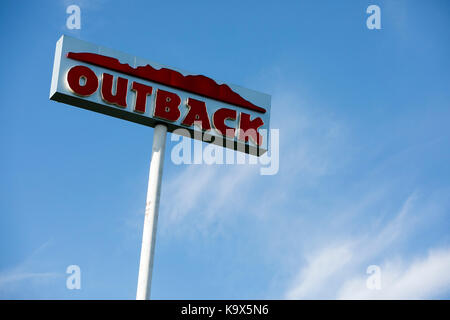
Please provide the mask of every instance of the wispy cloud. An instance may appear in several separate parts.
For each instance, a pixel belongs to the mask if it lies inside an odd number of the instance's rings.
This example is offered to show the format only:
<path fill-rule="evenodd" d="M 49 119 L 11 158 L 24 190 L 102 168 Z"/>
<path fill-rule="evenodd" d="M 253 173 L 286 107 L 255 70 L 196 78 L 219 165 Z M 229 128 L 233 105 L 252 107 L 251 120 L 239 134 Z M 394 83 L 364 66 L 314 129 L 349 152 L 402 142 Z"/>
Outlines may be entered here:
<path fill-rule="evenodd" d="M 353 237 L 343 243 L 326 245 L 307 256 L 305 265 L 300 268 L 296 276 L 290 283 L 285 293 L 285 298 L 290 299 L 375 299 L 421 299 L 432 298 L 438 294 L 450 290 L 450 277 L 446 271 L 450 266 L 450 249 L 434 249 L 430 251 L 427 257 L 414 260 L 407 257 L 387 256 L 380 265 L 381 271 L 382 286 L 381 290 L 367 289 L 366 282 L 369 275 L 365 273 L 367 267 L 380 259 L 380 255 L 386 256 L 387 249 L 396 245 L 401 238 L 406 237 L 413 228 L 411 221 L 420 222 L 413 214 L 415 201 L 417 201 L 417 196 L 414 192 L 406 200 L 396 216 L 379 230 L 373 230 L 371 234 Z M 427 219 L 423 215 L 420 219 Z"/>
<path fill-rule="evenodd" d="M 194 165 L 181 167 L 170 178 L 166 176 L 161 200 L 160 225 L 159 233 L 164 237 L 181 236 L 185 239 L 194 230 L 203 237 L 213 237 L 219 233 L 222 225 L 242 214 L 253 218 L 251 229 L 254 235 L 261 237 L 260 245 L 264 248 L 266 268 L 273 271 L 271 293 L 266 298 L 308 299 L 313 298 L 349 298 L 353 290 L 356 297 L 371 297 L 376 294 L 382 294 L 386 297 L 401 297 L 401 288 L 405 288 L 411 278 L 435 268 L 439 270 L 445 267 L 447 251 L 435 249 L 429 257 L 416 260 L 412 257 L 423 256 L 427 249 L 406 248 L 401 246 L 413 235 L 415 231 L 448 207 L 442 199 L 426 201 L 415 188 L 401 188 L 402 192 L 397 193 L 401 179 L 379 179 L 380 173 L 393 172 L 391 162 L 388 169 L 383 159 L 373 164 L 368 173 L 358 167 L 360 175 L 349 177 L 339 174 L 343 168 L 347 175 L 351 168 L 359 166 L 357 153 L 366 150 L 361 146 L 354 146 L 350 129 L 342 122 L 325 112 L 315 113 L 312 106 L 298 97 L 296 93 L 281 89 L 273 98 L 272 128 L 280 128 L 280 171 L 276 176 L 260 177 L 258 168 L 250 166 L 218 166 Z M 410 296 L 430 297 L 440 291 L 449 289 L 448 277 L 422 277 L 420 286 L 428 288 L 422 296 L 414 287 L 410 287 Z M 383 289 L 378 293 L 369 292 L 365 285 L 367 267 L 372 264 L 379 264 L 383 274 Z M 341 188 L 329 189 L 328 183 L 334 179 L 346 181 Z"/>
<path fill-rule="evenodd" d="M 435 298 L 440 294 L 444 294 L 450 290 L 450 275 L 448 271 L 450 268 L 450 248 L 430 250 L 427 256 L 407 262 L 402 259 L 387 260 L 380 266 L 381 270 L 381 290 L 369 290 L 366 286 L 367 277 L 356 277 L 347 280 L 337 294 L 337 298 L 342 299 L 430 299 Z"/>
<path fill-rule="evenodd" d="M 251 182 L 254 177 L 258 175 L 257 168 L 253 168 L 248 166 L 236 166 L 232 168 L 224 166 L 192 165 L 184 169 L 182 173 L 168 182 L 165 186 L 162 200 L 165 205 L 161 209 L 161 215 L 162 233 L 174 226 L 178 227 L 179 233 L 191 228 L 200 232 L 206 231 L 209 226 L 227 217 L 231 213 L 226 211 L 227 204 L 232 198 L 234 203 L 241 201 L 243 197 L 243 192 L 251 187 Z"/>
<path fill-rule="evenodd" d="M 57 277 L 61 277 L 62 275 L 61 273 L 49 272 L 24 272 L 19 268 L 13 270 L 9 272 L 0 274 L 0 288 L 4 288 L 4 286 L 10 283 L 20 281 L 27 280 L 38 280 L 53 279 Z"/>
<path fill-rule="evenodd" d="M 39 272 L 36 267 L 36 262 L 40 254 L 50 246 L 52 241 L 50 240 L 37 247 L 26 259 L 24 259 L 21 263 L 10 269 L 0 272 L 0 292 L 5 295 L 6 298 L 11 298 L 11 292 L 18 291 L 22 293 L 26 292 L 26 290 L 16 288 L 23 288 L 23 284 L 29 289 L 34 284 L 39 283 L 39 286 L 42 286 L 42 282 L 48 283 L 53 281 L 58 278 L 62 278 L 66 275 L 61 272 Z M 18 295 L 22 297 L 22 294 Z"/>
<path fill-rule="evenodd" d="M 272 104 L 277 106 L 272 112 L 271 128 L 280 128 L 280 170 L 275 176 L 267 177 L 260 175 L 259 165 L 192 165 L 182 167 L 178 175 L 167 178 L 162 191 L 161 221 L 163 228 L 171 226 L 185 227 L 189 221 L 194 221 L 195 228 L 205 228 L 226 218 L 233 214 L 226 209 L 230 202 L 240 207 L 248 214 L 264 215 L 272 211 L 274 206 L 286 200 L 287 197 L 296 197 L 297 187 L 301 179 L 301 185 L 315 184 L 317 179 L 327 174 L 340 161 L 332 161 L 330 152 L 341 144 L 336 141 L 342 138 L 343 128 L 331 117 L 324 115 L 311 115 L 300 101 L 297 94 L 283 91 L 274 96 Z M 291 109 L 289 117 L 283 116 Z"/>
<path fill-rule="evenodd" d="M 319 252 L 307 258 L 307 264 L 296 277 L 293 284 L 286 294 L 286 299 L 303 299 L 324 296 L 324 288 L 330 285 L 330 283 L 336 275 L 343 272 L 345 268 L 351 262 L 354 255 L 352 245 L 347 243 L 338 245 L 326 247 Z"/>

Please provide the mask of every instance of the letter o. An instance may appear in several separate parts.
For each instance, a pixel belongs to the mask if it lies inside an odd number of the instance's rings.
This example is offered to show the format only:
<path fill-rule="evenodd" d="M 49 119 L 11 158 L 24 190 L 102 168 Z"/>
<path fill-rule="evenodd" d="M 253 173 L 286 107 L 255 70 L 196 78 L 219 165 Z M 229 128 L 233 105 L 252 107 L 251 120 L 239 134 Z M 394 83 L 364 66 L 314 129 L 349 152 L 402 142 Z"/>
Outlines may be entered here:
<path fill-rule="evenodd" d="M 67 81 L 70 88 L 75 94 L 82 96 L 89 96 L 93 94 L 98 88 L 98 79 L 95 73 L 89 68 L 85 66 L 74 66 L 68 71 L 67 76 Z M 82 78 L 86 79 L 84 85 L 80 85 L 80 79 Z"/>

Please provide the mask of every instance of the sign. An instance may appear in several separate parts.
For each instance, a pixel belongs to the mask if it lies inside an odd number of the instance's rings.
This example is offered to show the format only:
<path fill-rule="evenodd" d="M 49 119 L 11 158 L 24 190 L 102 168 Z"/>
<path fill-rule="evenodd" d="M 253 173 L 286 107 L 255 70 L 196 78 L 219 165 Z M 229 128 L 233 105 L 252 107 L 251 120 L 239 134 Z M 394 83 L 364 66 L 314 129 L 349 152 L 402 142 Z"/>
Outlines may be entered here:
<path fill-rule="evenodd" d="M 50 99 L 152 127 L 160 123 L 165 125 L 170 133 L 179 128 L 187 129 L 175 132 L 190 137 L 259 156 L 268 150 L 270 109 L 271 96 L 232 84 L 225 84 L 202 75 L 197 75 L 169 67 L 140 58 L 63 35 L 58 41 L 56 47 L 50 95 Z"/>

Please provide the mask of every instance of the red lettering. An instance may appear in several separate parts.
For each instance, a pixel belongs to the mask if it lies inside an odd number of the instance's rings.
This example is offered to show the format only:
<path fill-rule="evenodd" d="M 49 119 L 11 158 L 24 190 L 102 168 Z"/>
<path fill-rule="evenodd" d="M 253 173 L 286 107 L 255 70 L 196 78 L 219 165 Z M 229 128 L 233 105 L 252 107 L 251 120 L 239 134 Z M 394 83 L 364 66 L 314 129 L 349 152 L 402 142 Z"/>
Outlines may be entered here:
<path fill-rule="evenodd" d="M 237 114 L 236 110 L 229 109 L 225 108 L 221 108 L 216 111 L 213 116 L 213 123 L 215 128 L 220 134 L 233 138 L 235 135 L 235 131 L 236 129 L 228 127 L 225 123 L 225 120 L 229 119 L 232 120 L 236 120 Z"/>
<path fill-rule="evenodd" d="M 131 90 L 135 91 L 136 93 L 136 97 L 134 109 L 135 112 L 144 113 L 145 113 L 146 108 L 147 96 L 152 94 L 152 87 L 140 83 L 134 82 L 132 84 Z"/>
<path fill-rule="evenodd" d="M 116 93 L 114 94 L 112 93 L 113 81 L 113 77 L 111 74 L 103 73 L 102 78 L 102 86 L 101 91 L 102 99 L 108 103 L 116 105 L 126 109 L 127 105 L 127 100 L 126 102 L 127 95 L 128 83 L 128 79 L 118 77 L 116 85 Z"/>
<path fill-rule="evenodd" d="M 177 120 L 180 116 L 180 112 L 178 108 L 181 102 L 180 97 L 174 93 L 169 92 L 159 89 L 157 90 L 154 114 L 154 116 L 161 119 L 166 120 L 173 122 Z"/>
<path fill-rule="evenodd" d="M 82 96 L 89 96 L 93 94 L 98 88 L 98 79 L 95 73 L 89 68 L 85 66 L 73 66 L 67 74 L 67 81 L 70 88 L 75 94 Z M 80 85 L 80 79 L 84 79 L 84 85 Z"/>
<path fill-rule="evenodd" d="M 182 122 L 183 125 L 191 126 L 194 124 L 199 124 L 201 129 L 206 131 L 211 129 L 211 127 L 207 111 L 205 102 L 197 100 L 192 98 L 188 98 L 187 105 L 190 108 L 185 118 Z"/>
<path fill-rule="evenodd" d="M 264 124 L 264 123 L 260 117 L 250 120 L 250 115 L 245 113 L 241 113 L 240 117 L 239 132 L 238 139 L 242 141 L 247 142 L 250 137 L 257 145 L 262 145 L 262 135 L 256 130 L 261 126 Z"/>

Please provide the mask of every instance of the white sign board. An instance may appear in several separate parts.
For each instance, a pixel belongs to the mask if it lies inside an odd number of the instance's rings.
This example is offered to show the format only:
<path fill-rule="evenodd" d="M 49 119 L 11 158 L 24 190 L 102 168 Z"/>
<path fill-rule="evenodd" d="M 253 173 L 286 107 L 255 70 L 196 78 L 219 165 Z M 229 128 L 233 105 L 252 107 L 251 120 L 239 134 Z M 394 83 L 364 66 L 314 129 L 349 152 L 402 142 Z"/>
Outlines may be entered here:
<path fill-rule="evenodd" d="M 56 47 L 50 95 L 50 99 L 152 127 L 159 123 L 166 125 L 170 133 L 179 128 L 176 133 L 255 155 L 261 155 L 268 150 L 270 110 L 271 99 L 269 95 L 234 85 L 223 83 L 202 75 L 197 75 L 169 67 L 140 58 L 63 35 L 58 41 Z"/>

